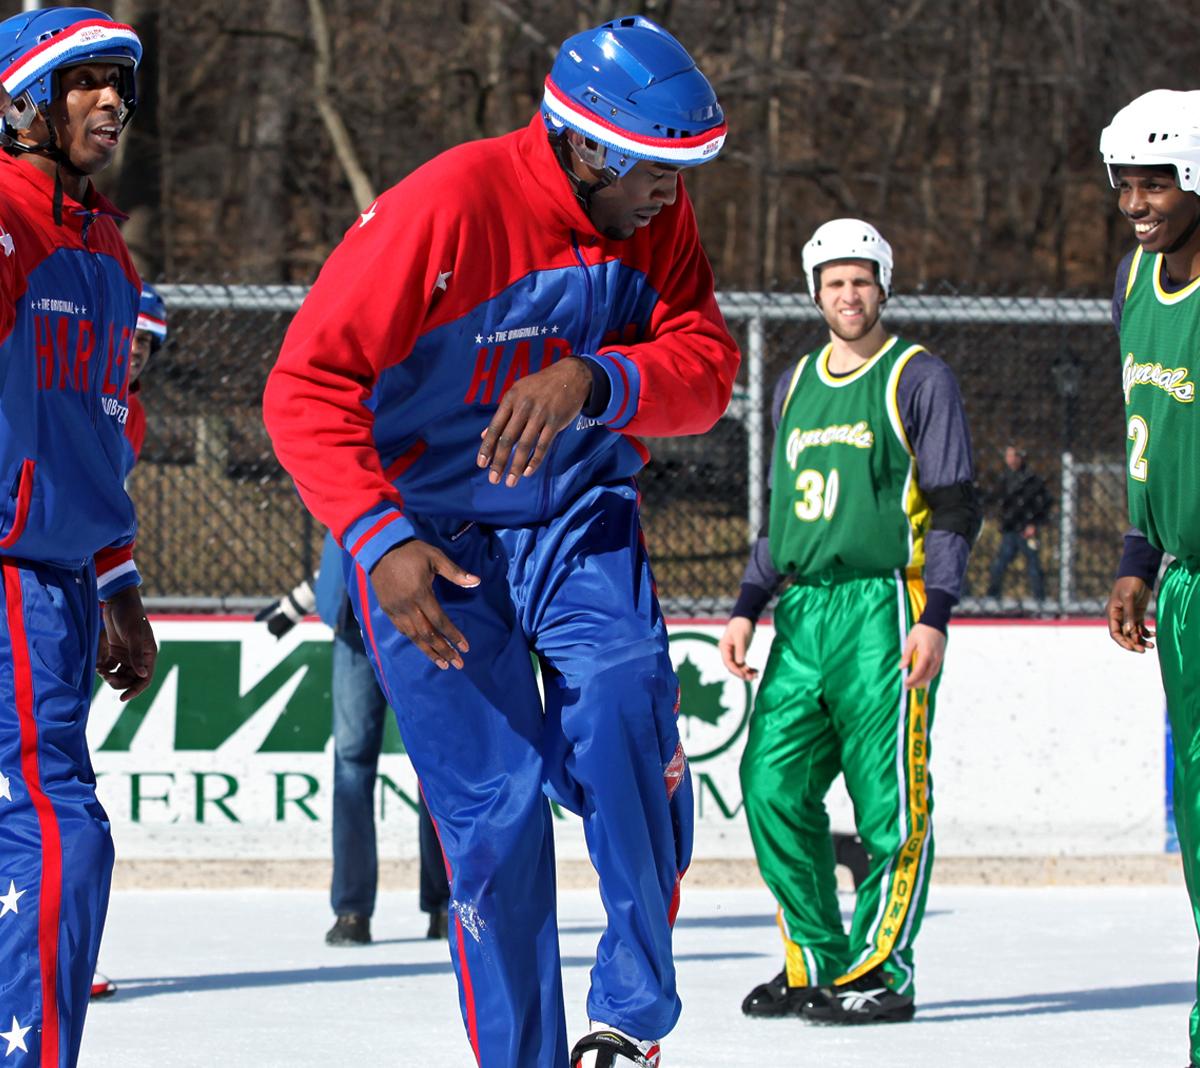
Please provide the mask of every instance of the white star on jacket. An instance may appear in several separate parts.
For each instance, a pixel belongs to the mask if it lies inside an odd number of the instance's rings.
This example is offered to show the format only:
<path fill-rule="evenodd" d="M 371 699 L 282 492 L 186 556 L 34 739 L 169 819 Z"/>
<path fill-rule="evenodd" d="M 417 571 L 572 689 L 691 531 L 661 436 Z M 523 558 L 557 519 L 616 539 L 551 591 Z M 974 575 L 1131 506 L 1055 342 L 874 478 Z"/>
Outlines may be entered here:
<path fill-rule="evenodd" d="M 10 885 L 8 893 L 0 897 L 0 918 L 10 912 L 19 913 L 18 902 L 20 897 L 27 891 L 22 890 L 17 892 L 14 881 L 10 880 Z"/>
<path fill-rule="evenodd" d="M 0 247 L 3 248 L 5 256 L 8 257 L 12 255 L 14 251 L 14 243 L 12 237 L 6 232 L 0 229 Z"/>
<path fill-rule="evenodd" d="M 12 801 L 10 784 L 11 780 L 0 772 L 0 797 Z"/>
<path fill-rule="evenodd" d="M 31 1026 L 20 1027 L 17 1017 L 13 1016 L 10 1032 L 0 1032 L 0 1037 L 6 1040 L 8 1045 L 5 1056 L 11 1055 L 16 1048 L 28 1053 L 25 1041 L 25 1036 L 31 1028 Z"/>
<path fill-rule="evenodd" d="M 445 291 L 448 289 L 448 280 L 454 271 L 439 271 L 435 284 L 434 289 Z"/>

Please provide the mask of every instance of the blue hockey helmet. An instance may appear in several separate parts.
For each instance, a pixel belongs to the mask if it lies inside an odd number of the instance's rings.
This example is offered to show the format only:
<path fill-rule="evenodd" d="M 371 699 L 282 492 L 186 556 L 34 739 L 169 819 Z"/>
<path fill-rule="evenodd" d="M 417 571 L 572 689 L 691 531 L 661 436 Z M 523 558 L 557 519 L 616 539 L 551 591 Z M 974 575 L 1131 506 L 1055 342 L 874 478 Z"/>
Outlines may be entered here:
<path fill-rule="evenodd" d="M 714 90 L 686 50 L 671 34 L 646 17 L 634 16 L 615 20 L 568 38 L 561 47 L 545 85 L 541 114 L 552 136 L 573 129 L 586 138 L 588 155 L 580 154 L 585 162 L 617 179 L 643 159 L 684 167 L 701 164 L 717 156 L 725 141 L 727 126 Z"/>
<path fill-rule="evenodd" d="M 157 351 L 166 340 L 168 333 L 168 322 L 166 305 L 161 296 L 151 284 L 143 282 L 136 328 L 139 332 L 143 331 L 151 334 L 151 352 Z"/>
<path fill-rule="evenodd" d="M 91 62 L 107 62 L 123 68 L 119 92 L 123 103 L 120 118 L 124 126 L 136 107 L 136 69 L 143 55 L 140 40 L 132 27 L 118 23 L 105 13 L 92 8 L 66 7 L 24 12 L 0 22 L 0 85 L 10 99 L 0 122 L 0 142 L 13 144 L 13 132 L 29 128 L 39 112 L 44 115 L 58 93 L 57 73 L 65 68 Z"/>

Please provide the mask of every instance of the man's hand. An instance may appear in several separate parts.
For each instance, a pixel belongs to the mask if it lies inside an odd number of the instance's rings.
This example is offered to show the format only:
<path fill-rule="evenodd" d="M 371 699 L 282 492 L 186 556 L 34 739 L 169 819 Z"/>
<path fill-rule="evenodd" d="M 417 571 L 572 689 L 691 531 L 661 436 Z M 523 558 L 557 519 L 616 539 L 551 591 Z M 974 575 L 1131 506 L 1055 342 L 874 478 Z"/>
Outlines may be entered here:
<path fill-rule="evenodd" d="M 1153 630 L 1145 623 L 1145 613 L 1151 591 L 1149 586 L 1139 577 L 1128 576 L 1116 579 L 1112 588 L 1106 609 L 1106 614 L 1111 638 L 1125 650 L 1141 653 L 1153 648 Z"/>
<path fill-rule="evenodd" d="M 898 668 L 909 671 L 904 686 L 909 690 L 925 688 L 932 682 L 942 667 L 946 644 L 946 635 L 935 628 L 921 623 L 916 623 L 909 632 Z"/>
<path fill-rule="evenodd" d="M 407 637 L 442 670 L 452 666 L 460 670 L 464 665 L 460 654 L 470 651 L 467 640 L 444 613 L 432 590 L 433 579 L 439 575 L 463 588 L 479 586 L 480 579 L 458 567 L 442 552 L 430 544 L 414 539 L 391 550 L 382 557 L 369 576 L 381 607 L 398 630 Z"/>
<path fill-rule="evenodd" d="M 506 487 L 516 486 L 520 478 L 534 475 L 557 434 L 571 424 L 581 412 L 591 390 L 592 376 L 585 362 L 577 357 L 568 357 L 514 383 L 503 396 L 498 409 L 487 428 L 482 433 L 482 442 L 477 459 L 478 468 L 490 467 L 489 482 L 499 484 L 507 468 Z"/>
<path fill-rule="evenodd" d="M 103 628 L 100 636 L 96 671 L 109 686 L 120 691 L 120 701 L 126 702 L 142 693 L 149 685 L 152 678 L 158 650 L 152 630 L 144 612 L 138 587 L 126 587 L 103 604 Z"/>
<path fill-rule="evenodd" d="M 1022 533 L 1023 538 L 1028 541 L 1036 538 L 1037 534 L 1037 527 L 1033 524 L 1027 524 Z"/>
<path fill-rule="evenodd" d="M 753 636 L 755 628 L 755 623 L 746 617 L 734 616 L 729 621 L 719 643 L 720 654 L 725 667 L 734 676 L 745 681 L 751 681 L 757 677 L 758 671 L 748 666 L 745 661 Z"/>

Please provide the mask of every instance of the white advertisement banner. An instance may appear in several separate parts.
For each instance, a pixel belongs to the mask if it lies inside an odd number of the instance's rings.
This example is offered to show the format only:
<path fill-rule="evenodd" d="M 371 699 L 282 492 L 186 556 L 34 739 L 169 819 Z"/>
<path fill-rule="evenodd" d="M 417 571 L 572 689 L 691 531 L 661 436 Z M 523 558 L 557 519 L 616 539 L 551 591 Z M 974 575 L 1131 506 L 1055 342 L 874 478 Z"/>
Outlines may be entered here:
<path fill-rule="evenodd" d="M 1154 654 L 1139 657 L 1116 648 L 1100 624 L 980 623 L 955 622 L 931 735 L 937 850 L 942 855 L 1107 855 L 1163 852 L 1169 838 L 1164 705 Z M 97 692 L 88 732 L 102 800 L 112 820 L 119 853 L 126 858 L 328 858 L 333 765 L 330 726 L 330 630 L 307 621 L 278 641 L 258 622 L 225 618 L 155 620 L 161 656 L 149 693 L 123 706 L 107 688 Z M 753 856 L 742 810 L 738 771 L 754 689 L 724 672 L 717 648 L 722 624 L 678 619 L 670 626 L 672 655 L 681 683 L 680 729 L 691 764 L 696 800 L 696 858 L 721 859 Z M 380 856 L 416 856 L 416 781 L 394 723 L 389 723 L 379 766 L 376 808 Z M 577 820 L 557 811 L 559 855 L 580 858 L 586 855 Z M 853 830 L 852 810 L 839 781 L 829 795 L 834 830 Z M 757 633 L 749 662 L 762 668 L 774 632 L 767 623 Z"/>

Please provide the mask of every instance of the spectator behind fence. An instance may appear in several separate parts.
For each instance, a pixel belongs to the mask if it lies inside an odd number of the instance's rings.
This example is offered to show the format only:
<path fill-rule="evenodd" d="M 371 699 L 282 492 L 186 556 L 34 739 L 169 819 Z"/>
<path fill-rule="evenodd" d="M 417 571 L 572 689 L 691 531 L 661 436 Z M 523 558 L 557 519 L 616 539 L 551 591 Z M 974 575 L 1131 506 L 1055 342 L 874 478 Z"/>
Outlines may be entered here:
<path fill-rule="evenodd" d="M 325 940 L 331 946 L 365 945 L 371 942 L 370 921 L 374 911 L 378 879 L 377 847 L 373 803 L 387 703 L 373 672 L 344 584 L 340 548 L 327 533 L 318 572 L 257 617 L 279 638 L 315 607 L 322 620 L 335 631 L 332 664 L 332 728 L 334 747 L 332 908 L 336 919 Z M 441 848 L 423 799 L 418 795 L 419 852 L 420 858 L 419 893 L 420 909 L 429 914 L 428 938 L 447 938 L 449 890 Z"/>
<path fill-rule="evenodd" d="M 1039 534 L 1048 517 L 1051 505 L 1051 498 L 1043 479 L 1027 467 L 1025 451 L 1013 443 L 1005 448 L 1005 468 L 990 498 L 998 505 L 1001 536 L 1000 547 L 990 569 L 987 597 L 1000 598 L 1005 572 L 1019 553 L 1024 557 L 1032 596 L 1037 602 L 1045 599 L 1044 577 L 1039 556 Z"/>

